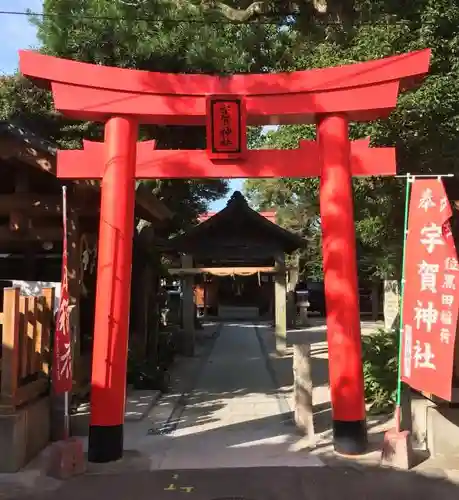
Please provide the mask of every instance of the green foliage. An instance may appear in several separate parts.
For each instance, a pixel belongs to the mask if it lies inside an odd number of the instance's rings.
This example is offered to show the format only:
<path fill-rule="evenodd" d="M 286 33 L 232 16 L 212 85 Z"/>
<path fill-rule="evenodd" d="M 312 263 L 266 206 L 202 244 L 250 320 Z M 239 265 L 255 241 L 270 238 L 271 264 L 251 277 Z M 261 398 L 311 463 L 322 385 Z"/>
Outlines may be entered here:
<path fill-rule="evenodd" d="M 288 58 L 289 70 L 326 67 L 368 60 L 427 47 L 432 48 L 433 56 L 429 75 L 418 89 L 400 95 L 397 108 L 388 119 L 364 124 L 351 124 L 350 135 L 352 139 L 370 137 L 372 146 L 395 146 L 397 151 L 397 167 L 399 173 L 454 173 L 458 170 L 459 146 L 459 101 L 457 97 L 459 89 L 459 35 L 457 29 L 459 22 L 459 3 L 446 0 L 380 1 L 354 0 L 353 8 L 361 22 L 354 22 L 350 28 L 340 21 L 316 30 L 299 30 L 294 21 L 290 31 L 293 42 Z M 354 199 L 360 275 L 363 279 L 400 277 L 401 250 L 403 238 L 404 181 L 397 179 L 368 178 L 354 180 Z M 245 190 L 252 202 L 258 206 L 279 207 L 280 211 L 291 211 L 291 217 L 281 217 L 289 228 L 310 226 L 310 220 L 318 221 L 318 211 L 311 213 L 317 205 L 317 185 L 314 180 L 259 180 L 247 182 Z M 300 138 L 314 138 L 310 125 L 282 127 L 266 136 L 266 146 L 281 148 L 296 147 Z M 310 279 L 320 272 L 321 256 L 318 238 L 312 237 L 308 259 L 313 259 L 303 266 L 306 277 Z M 306 231 L 308 241 L 312 236 Z"/>
<path fill-rule="evenodd" d="M 362 337 L 362 349 L 365 391 L 366 400 L 370 405 L 370 412 L 374 414 L 390 412 L 394 407 L 396 399 L 397 370 L 398 362 L 398 341 L 399 335 L 397 331 L 387 331 L 381 329 L 371 335 Z"/>

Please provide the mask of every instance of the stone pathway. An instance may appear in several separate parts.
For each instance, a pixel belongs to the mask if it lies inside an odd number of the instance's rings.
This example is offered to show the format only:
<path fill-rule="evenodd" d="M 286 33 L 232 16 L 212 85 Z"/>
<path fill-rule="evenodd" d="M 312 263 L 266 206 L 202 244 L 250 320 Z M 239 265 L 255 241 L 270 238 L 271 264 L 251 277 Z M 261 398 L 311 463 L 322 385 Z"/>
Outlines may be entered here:
<path fill-rule="evenodd" d="M 202 369 L 193 389 L 186 399 L 183 411 L 175 420 L 176 429 L 166 435 L 145 437 L 140 450 L 151 457 L 151 469 L 207 469 L 227 467 L 310 466 L 322 466 L 321 460 L 304 451 L 298 451 L 295 445 L 300 439 L 290 419 L 290 409 L 276 387 L 267 365 L 268 361 L 261 347 L 261 340 L 254 325 L 247 323 L 229 323 L 224 325 L 210 355 Z"/>

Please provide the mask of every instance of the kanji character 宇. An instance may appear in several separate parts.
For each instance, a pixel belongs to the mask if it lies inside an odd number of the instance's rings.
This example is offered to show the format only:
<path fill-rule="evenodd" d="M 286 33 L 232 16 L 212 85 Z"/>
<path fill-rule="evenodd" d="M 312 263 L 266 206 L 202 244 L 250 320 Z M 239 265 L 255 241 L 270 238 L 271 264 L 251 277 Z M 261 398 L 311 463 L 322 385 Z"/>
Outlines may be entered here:
<path fill-rule="evenodd" d="M 442 324 L 447 325 L 451 325 L 452 323 L 452 312 L 450 311 L 441 311 L 440 316 L 440 320 Z"/>
<path fill-rule="evenodd" d="M 415 312 L 415 316 L 416 326 L 418 330 L 423 322 L 426 326 L 427 333 L 432 331 L 432 326 L 437 323 L 439 314 L 437 310 L 433 307 L 433 303 L 429 301 L 427 304 L 427 307 L 423 307 L 422 301 L 417 301 L 418 306 L 414 308 Z"/>
<path fill-rule="evenodd" d="M 440 332 L 440 341 L 445 344 L 449 344 L 450 342 L 451 333 L 450 333 L 449 329 L 445 328 L 442 328 Z"/>
<path fill-rule="evenodd" d="M 423 191 L 420 199 L 418 208 L 424 209 L 426 213 L 428 209 L 436 206 L 435 202 L 433 200 L 433 195 L 432 190 L 429 188 Z"/>
<path fill-rule="evenodd" d="M 434 293 L 437 293 L 436 286 L 436 282 L 437 274 L 439 270 L 439 264 L 430 264 L 424 261 L 419 265 L 419 273 L 421 277 L 421 291 L 430 291 Z"/>
<path fill-rule="evenodd" d="M 434 250 L 437 245 L 444 245 L 445 243 L 442 236 L 442 227 L 435 224 L 432 222 L 430 226 L 426 226 L 421 229 L 421 235 L 424 237 L 420 240 L 422 244 L 426 246 L 426 249 L 429 254 L 433 253 Z"/>
<path fill-rule="evenodd" d="M 414 359 L 415 368 L 427 368 L 435 370 L 436 366 L 431 362 L 436 356 L 432 353 L 431 344 L 424 342 L 424 352 L 422 349 L 421 343 L 417 339 L 414 349 L 413 359 Z"/>
<path fill-rule="evenodd" d="M 449 274 L 445 274 L 444 277 L 444 282 L 442 288 L 445 289 L 449 289 L 454 290 L 456 289 L 455 280 L 455 275 Z"/>
<path fill-rule="evenodd" d="M 454 296 L 452 295 L 442 295 L 442 305 L 446 305 L 446 306 L 450 307 L 453 305 L 454 301 Z"/>

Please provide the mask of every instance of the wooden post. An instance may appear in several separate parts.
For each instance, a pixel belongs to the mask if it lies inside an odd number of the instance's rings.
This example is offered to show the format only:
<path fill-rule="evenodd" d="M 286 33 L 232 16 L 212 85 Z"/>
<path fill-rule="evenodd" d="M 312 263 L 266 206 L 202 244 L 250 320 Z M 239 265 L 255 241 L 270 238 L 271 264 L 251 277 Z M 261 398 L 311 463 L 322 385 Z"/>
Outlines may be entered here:
<path fill-rule="evenodd" d="M 45 298 L 42 294 L 41 296 L 37 297 L 36 309 L 36 313 L 35 317 L 36 321 L 35 325 L 35 350 L 33 372 L 37 373 L 42 371 L 43 357 L 44 353 L 43 338 L 44 320 Z"/>
<path fill-rule="evenodd" d="M 37 301 L 37 297 L 32 296 L 28 297 L 27 306 L 27 317 L 26 328 L 27 334 L 24 338 L 26 344 L 27 354 L 27 374 L 32 375 L 35 370 L 35 357 L 36 329 L 36 321 Z"/>
<path fill-rule="evenodd" d="M 19 327 L 20 335 L 19 333 L 20 351 L 20 377 L 25 378 L 28 374 L 28 368 L 27 364 L 28 352 L 27 338 L 26 334 L 28 325 L 28 301 L 29 297 L 23 296 L 19 296 Z"/>
<path fill-rule="evenodd" d="M 19 371 L 19 302 L 20 292 L 19 288 L 4 288 L 3 315 L 2 350 L 1 389 L 1 402 L 10 405 L 14 405 L 15 397 L 18 385 Z"/>
<path fill-rule="evenodd" d="M 286 335 L 287 326 L 286 307 L 286 282 L 285 259 L 285 254 L 276 256 L 276 260 L 275 289 L 275 324 L 276 350 L 279 352 L 284 352 L 287 346 Z"/>
<path fill-rule="evenodd" d="M 54 311 L 55 293 L 55 288 L 44 288 L 42 292 L 44 297 L 43 302 L 42 325 L 42 367 L 41 369 L 44 374 L 50 374 L 50 365 L 51 361 L 50 357 L 51 337 L 51 328 Z"/>
<path fill-rule="evenodd" d="M 314 436 L 313 407 L 313 401 L 312 396 L 313 392 L 313 388 L 311 368 L 311 356 L 310 351 L 311 347 L 308 342 L 302 343 L 294 344 L 293 351 L 294 391 L 294 398 L 295 404 L 294 411 L 294 415 L 296 426 L 310 438 Z"/>
<path fill-rule="evenodd" d="M 295 290 L 299 277 L 298 260 L 300 259 L 296 258 L 295 267 L 291 268 L 288 273 L 287 292 L 287 324 L 290 329 L 296 326 L 296 311 Z"/>
<path fill-rule="evenodd" d="M 183 339 L 184 354 L 191 356 L 194 356 L 195 332 L 195 317 L 194 296 L 193 291 L 194 275 L 185 275 L 182 280 L 182 307 Z M 183 255 L 181 258 L 183 268 L 189 268 L 193 267 L 193 257 L 189 255 Z"/>

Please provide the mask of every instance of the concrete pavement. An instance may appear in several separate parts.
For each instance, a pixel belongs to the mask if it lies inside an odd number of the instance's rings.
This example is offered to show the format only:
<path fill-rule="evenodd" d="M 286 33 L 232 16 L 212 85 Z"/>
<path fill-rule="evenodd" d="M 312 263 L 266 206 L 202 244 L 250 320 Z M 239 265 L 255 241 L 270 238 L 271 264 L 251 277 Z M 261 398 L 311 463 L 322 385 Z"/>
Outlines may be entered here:
<path fill-rule="evenodd" d="M 268 361 L 261 347 L 261 340 L 254 325 L 247 323 L 227 323 L 223 327 L 210 355 L 202 368 L 193 390 L 187 395 L 183 412 L 175 418 L 176 428 L 166 435 L 146 436 L 139 447 L 142 453 L 151 457 L 151 469 L 203 469 L 228 467 L 319 466 L 323 465 L 320 459 L 305 451 L 298 450 L 296 444 L 301 438 L 290 419 L 290 407 L 278 390 L 268 367 Z M 154 409 L 150 415 L 150 420 L 157 421 Z"/>

